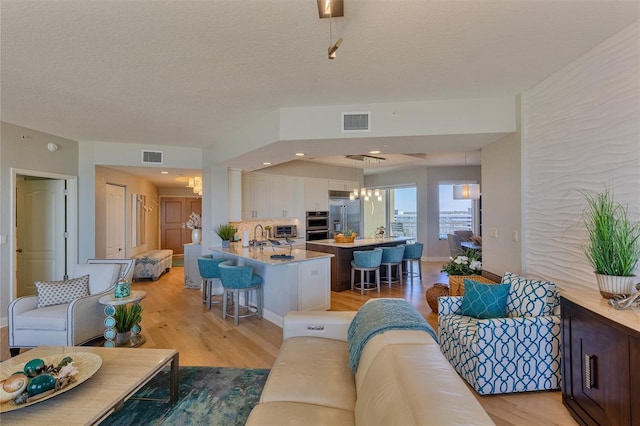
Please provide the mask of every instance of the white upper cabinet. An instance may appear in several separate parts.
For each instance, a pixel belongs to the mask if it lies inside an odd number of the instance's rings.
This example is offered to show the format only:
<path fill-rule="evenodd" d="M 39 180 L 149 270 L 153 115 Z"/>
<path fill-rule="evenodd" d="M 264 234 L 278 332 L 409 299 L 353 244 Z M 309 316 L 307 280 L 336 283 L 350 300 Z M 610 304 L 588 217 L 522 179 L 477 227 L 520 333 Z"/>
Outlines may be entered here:
<path fill-rule="evenodd" d="M 240 169 L 228 169 L 228 221 L 240 221 L 242 218 L 242 193 L 243 195 L 242 186 L 242 174 Z"/>
<path fill-rule="evenodd" d="M 301 190 L 299 184 L 300 178 L 284 176 L 271 176 L 269 180 L 270 208 L 270 217 L 275 218 L 296 218 L 300 217 L 300 194 Z"/>
<path fill-rule="evenodd" d="M 242 219 L 253 219 L 304 218 L 304 212 L 301 201 L 303 196 L 302 178 L 294 177 L 262 174 L 246 173 L 242 179 Z"/>
<path fill-rule="evenodd" d="M 347 191 L 352 192 L 355 188 L 360 186 L 358 182 L 353 181 L 333 180 L 328 180 L 329 190 L 342 191 Z"/>
<path fill-rule="evenodd" d="M 269 192 L 269 181 L 267 176 L 255 174 L 244 174 L 242 181 L 242 217 L 245 219 L 251 219 L 266 218 L 270 215 Z"/>
<path fill-rule="evenodd" d="M 328 211 L 328 201 L 329 181 L 325 179 L 306 178 L 304 187 L 305 195 L 304 193 L 305 199 L 304 205 L 305 207 L 305 211 Z"/>

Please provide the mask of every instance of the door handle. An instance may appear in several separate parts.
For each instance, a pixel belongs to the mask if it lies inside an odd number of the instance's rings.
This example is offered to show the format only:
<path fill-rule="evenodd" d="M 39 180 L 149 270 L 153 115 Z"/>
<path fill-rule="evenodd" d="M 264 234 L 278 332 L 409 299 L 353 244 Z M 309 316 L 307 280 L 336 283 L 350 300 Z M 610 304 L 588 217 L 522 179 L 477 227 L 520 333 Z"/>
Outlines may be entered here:
<path fill-rule="evenodd" d="M 584 356 L 584 370 L 583 375 L 584 385 L 586 389 L 597 388 L 596 383 L 597 366 L 596 365 L 596 357 L 586 354 Z"/>
<path fill-rule="evenodd" d="M 17 251 L 15 252 L 19 253 L 22 253 L 24 251 L 20 248 L 15 250 Z"/>

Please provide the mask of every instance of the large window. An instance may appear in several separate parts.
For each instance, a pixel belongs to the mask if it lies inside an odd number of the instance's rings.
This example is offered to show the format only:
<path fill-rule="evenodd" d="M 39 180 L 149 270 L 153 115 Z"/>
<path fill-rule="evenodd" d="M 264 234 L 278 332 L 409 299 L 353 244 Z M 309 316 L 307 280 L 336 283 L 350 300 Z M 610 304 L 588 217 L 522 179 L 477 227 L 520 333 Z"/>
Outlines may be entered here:
<path fill-rule="evenodd" d="M 453 200 L 453 184 L 441 184 L 439 187 L 439 239 L 443 240 L 447 240 L 447 234 L 451 234 L 455 231 L 460 230 L 465 230 L 474 231 L 474 200 Z"/>
<path fill-rule="evenodd" d="M 416 186 L 411 187 L 393 188 L 380 189 L 381 197 L 379 202 L 376 197 L 371 197 L 370 201 L 364 201 L 363 205 L 364 211 L 364 225 L 365 237 L 372 237 L 375 233 L 375 229 L 379 226 L 384 226 L 386 229 L 386 235 L 398 236 L 417 237 L 417 197 Z"/>

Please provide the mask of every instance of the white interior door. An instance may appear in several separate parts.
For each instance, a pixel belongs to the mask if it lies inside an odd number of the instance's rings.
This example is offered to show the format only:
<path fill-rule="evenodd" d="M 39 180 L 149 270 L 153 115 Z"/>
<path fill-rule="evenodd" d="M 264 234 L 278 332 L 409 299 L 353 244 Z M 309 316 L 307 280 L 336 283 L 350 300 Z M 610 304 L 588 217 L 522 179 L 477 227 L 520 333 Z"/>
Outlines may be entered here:
<path fill-rule="evenodd" d="M 106 184 L 106 207 L 107 211 L 106 218 L 106 258 L 113 259 L 121 259 L 125 258 L 125 239 L 126 235 L 125 224 L 125 188 L 121 186 Z"/>
<path fill-rule="evenodd" d="M 33 282 L 45 280 L 58 280 L 63 278 L 65 273 L 65 203 L 64 180 L 27 180 L 16 182 L 16 238 L 17 244 L 16 259 L 17 297 L 38 293 Z"/>

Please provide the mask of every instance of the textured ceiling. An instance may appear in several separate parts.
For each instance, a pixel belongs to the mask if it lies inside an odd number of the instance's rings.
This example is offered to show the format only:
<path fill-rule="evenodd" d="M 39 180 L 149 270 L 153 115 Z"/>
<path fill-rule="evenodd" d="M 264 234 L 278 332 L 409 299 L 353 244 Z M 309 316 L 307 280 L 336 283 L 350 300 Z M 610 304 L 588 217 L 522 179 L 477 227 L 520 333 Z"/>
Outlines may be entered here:
<path fill-rule="evenodd" d="M 508 96 L 522 92 L 640 18 L 639 1 L 602 1 L 477 0 L 470 1 L 376 0 L 345 0 L 344 17 L 333 19 L 333 41 L 339 36 L 345 38 L 334 61 L 327 60 L 329 21 L 319 19 L 315 0 L 107 1 L 43 1 L 1 0 L 1 120 L 78 141 L 96 141 L 207 147 L 279 107 L 292 107 Z M 461 150 L 478 149 L 472 142 Z"/>

